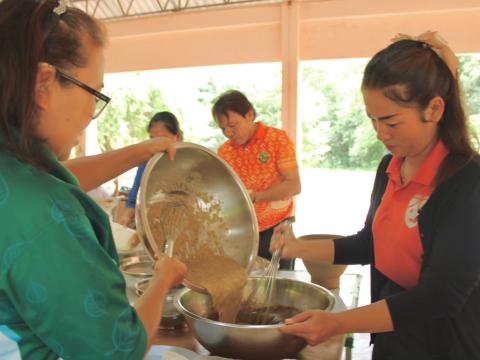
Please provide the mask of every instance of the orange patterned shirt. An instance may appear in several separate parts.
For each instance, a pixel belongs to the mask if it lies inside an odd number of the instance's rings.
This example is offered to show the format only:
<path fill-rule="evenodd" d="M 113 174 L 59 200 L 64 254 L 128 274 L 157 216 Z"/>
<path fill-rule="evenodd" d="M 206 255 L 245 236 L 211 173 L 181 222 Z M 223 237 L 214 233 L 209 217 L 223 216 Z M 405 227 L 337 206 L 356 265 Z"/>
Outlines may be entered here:
<path fill-rule="evenodd" d="M 294 144 L 289 139 L 285 131 L 269 127 L 258 121 L 258 127 L 255 134 L 249 142 L 243 145 L 239 145 L 230 140 L 227 141 L 219 148 L 218 153 L 234 170 L 241 179 L 248 190 L 252 190 L 256 192 L 262 192 L 279 183 L 283 180 L 281 172 L 298 168 L 296 157 Z M 263 231 L 274 226 L 292 214 L 293 203 L 292 198 L 287 198 L 283 200 L 267 202 L 263 201 L 259 201 L 254 204 L 258 221 L 259 230 Z"/>

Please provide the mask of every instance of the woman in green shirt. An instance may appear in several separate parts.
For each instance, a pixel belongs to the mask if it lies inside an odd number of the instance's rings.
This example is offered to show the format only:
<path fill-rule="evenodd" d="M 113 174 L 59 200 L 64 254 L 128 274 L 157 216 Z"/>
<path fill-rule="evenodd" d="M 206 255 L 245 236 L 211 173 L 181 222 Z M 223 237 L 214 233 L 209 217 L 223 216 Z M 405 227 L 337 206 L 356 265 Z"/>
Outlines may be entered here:
<path fill-rule="evenodd" d="M 5 326 L 17 336 L 22 359 L 142 359 L 150 346 L 160 320 L 164 299 L 170 288 L 180 283 L 186 272 L 184 264 L 168 258 L 162 258 L 156 262 L 151 287 L 132 308 L 126 297 L 124 280 L 118 269 L 118 260 L 107 215 L 82 190 L 76 177 L 59 162 L 67 159 L 81 132 L 104 109 L 110 99 L 102 93 L 105 34 L 100 24 L 80 10 L 66 7 L 54 0 L 5 0 L 0 3 L 0 134 L 0 216 L 2 227 L 0 234 L 0 326 Z M 175 149 L 170 141 L 163 139 L 134 148 L 138 162 L 145 161 L 153 151 L 167 151 L 173 157 Z"/>

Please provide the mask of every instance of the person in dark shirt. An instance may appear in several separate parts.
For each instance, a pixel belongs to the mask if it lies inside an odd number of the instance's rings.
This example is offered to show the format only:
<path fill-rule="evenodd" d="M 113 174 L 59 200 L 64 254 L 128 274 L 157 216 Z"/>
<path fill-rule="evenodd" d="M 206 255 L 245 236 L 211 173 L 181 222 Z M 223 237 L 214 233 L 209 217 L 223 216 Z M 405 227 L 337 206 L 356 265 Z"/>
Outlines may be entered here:
<path fill-rule="evenodd" d="M 364 228 L 355 235 L 333 240 L 311 241 L 296 239 L 290 227 L 282 225 L 275 229 L 271 250 L 283 247 L 283 256 L 326 261 L 341 264 L 369 264 L 371 268 L 371 305 L 336 313 L 308 311 L 287 320 L 281 331 L 303 337 L 311 344 L 317 344 L 337 334 L 360 332 L 371 332 L 374 345 L 373 359 L 409 360 L 444 359 L 480 359 L 480 158 L 470 143 L 465 112 L 462 105 L 457 77 L 458 61 L 443 39 L 435 32 L 426 32 L 415 38 L 403 35 L 395 39 L 394 43 L 377 53 L 368 63 L 363 76 L 362 89 L 366 110 L 379 139 L 391 153 L 382 160 L 377 171 L 369 209 Z"/>

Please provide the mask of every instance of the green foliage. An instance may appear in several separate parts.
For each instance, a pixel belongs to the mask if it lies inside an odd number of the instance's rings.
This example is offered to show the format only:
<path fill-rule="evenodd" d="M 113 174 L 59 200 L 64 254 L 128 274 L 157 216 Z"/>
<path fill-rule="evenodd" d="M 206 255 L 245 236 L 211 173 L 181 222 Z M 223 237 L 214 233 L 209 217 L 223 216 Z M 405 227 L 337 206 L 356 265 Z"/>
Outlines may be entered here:
<path fill-rule="evenodd" d="M 305 66 L 302 73 L 304 85 L 303 92 L 309 95 L 308 99 L 315 99 L 312 104 L 301 104 L 301 108 L 306 108 L 310 110 L 302 116 L 302 139 L 303 165 L 307 167 L 353 169 L 374 169 L 385 152 L 384 146 L 378 140 L 369 120 L 365 114 L 360 89 L 361 75 L 366 62 L 358 61 L 339 61 L 334 76 L 330 73 L 332 69 L 327 66 Z M 478 134 L 480 130 L 480 55 L 465 55 L 460 57 L 460 79 L 463 90 L 469 122 L 469 128 L 475 146 L 479 149 L 480 142 Z"/>
<path fill-rule="evenodd" d="M 308 168 L 374 169 L 385 152 L 384 146 L 377 139 L 370 121 L 366 115 L 360 90 L 361 76 L 367 60 L 340 60 L 333 62 L 318 62 L 314 65 L 305 65 L 302 70 L 303 85 L 300 91 L 299 108 L 302 112 L 299 121 L 301 125 L 303 165 Z M 153 113 L 167 109 L 175 113 L 180 120 L 187 141 L 195 142 L 215 150 L 226 140 L 211 115 L 210 110 L 216 97 L 227 90 L 236 89 L 242 90 L 255 106 L 258 119 L 271 126 L 281 128 L 281 87 L 279 83 L 265 83 L 252 78 L 252 85 L 239 86 L 223 79 L 209 78 L 204 85 L 197 89 L 197 101 L 200 105 L 200 112 L 195 119 L 184 119 L 183 113 L 180 109 L 172 110 L 166 103 L 159 89 L 149 89 L 145 98 L 140 98 L 130 91 L 124 94 L 116 93 L 113 100 L 97 122 L 98 130 L 98 141 L 103 152 L 143 140 L 147 137 L 146 126 Z M 480 55 L 460 55 L 460 78 L 470 121 L 469 125 L 475 145 L 479 148 L 480 114 Z"/>
<path fill-rule="evenodd" d="M 476 55 L 464 55 L 459 57 L 460 63 L 460 79 L 466 104 L 465 103 L 468 115 L 480 114 L 480 55 Z"/>
<path fill-rule="evenodd" d="M 477 150 L 480 150 L 480 141 L 479 137 L 480 125 L 480 57 L 479 53 L 474 55 L 464 55 L 459 57 L 460 63 L 460 82 L 461 82 L 466 110 L 469 117 L 469 127 L 473 143 Z"/>
<path fill-rule="evenodd" d="M 100 117 L 97 121 L 97 140 L 100 148 L 102 152 L 110 151 L 118 147 L 123 142 L 120 137 L 120 123 L 119 114 L 120 110 L 116 106 L 114 102 L 112 101 L 103 112 Z"/>
<path fill-rule="evenodd" d="M 217 97 L 228 90 L 233 89 L 237 89 L 243 92 L 252 103 L 256 110 L 257 115 L 257 119 L 268 125 L 277 127 L 281 127 L 281 92 L 278 87 L 274 86 L 264 89 L 260 89 L 253 87 L 251 91 L 244 91 L 237 86 L 228 82 L 219 84 L 210 78 L 205 86 L 197 89 L 199 96 L 196 100 L 209 109 L 209 113 Z M 208 124 L 209 132 L 203 137 L 198 138 L 198 142 L 205 146 L 216 149 L 227 140 L 218 127 L 212 116 Z"/>
<path fill-rule="evenodd" d="M 216 98 L 225 91 L 235 88 L 233 85 L 226 83 L 220 85 L 210 78 L 205 86 L 197 89 L 199 96 L 197 100 L 198 102 L 207 108 L 210 115 L 210 119 L 207 124 L 209 131 L 202 137 L 198 138 L 198 142 L 203 145 L 212 149 L 217 149 L 224 143 L 226 139 L 222 132 L 219 129 L 217 124 L 211 115 L 211 108 Z"/>
<path fill-rule="evenodd" d="M 332 70 L 327 67 L 319 66 L 307 66 L 303 68 L 302 75 L 304 86 L 302 90 L 306 97 L 312 103 L 301 103 L 301 108 L 308 108 L 300 120 L 302 124 L 302 141 L 303 163 L 304 167 L 354 169 L 373 169 L 385 151 L 383 145 L 379 143 L 372 128 L 370 121 L 365 114 L 363 102 L 359 88 L 364 61 L 346 61 Z"/>
<path fill-rule="evenodd" d="M 101 151 L 103 152 L 118 148 L 145 140 L 149 137 L 146 128 L 151 117 L 157 112 L 169 109 L 162 96 L 161 92 L 156 89 L 149 89 L 146 100 L 142 100 L 134 94 L 129 92 L 125 94 L 117 93 L 112 101 L 98 120 L 97 125 L 97 138 Z"/>

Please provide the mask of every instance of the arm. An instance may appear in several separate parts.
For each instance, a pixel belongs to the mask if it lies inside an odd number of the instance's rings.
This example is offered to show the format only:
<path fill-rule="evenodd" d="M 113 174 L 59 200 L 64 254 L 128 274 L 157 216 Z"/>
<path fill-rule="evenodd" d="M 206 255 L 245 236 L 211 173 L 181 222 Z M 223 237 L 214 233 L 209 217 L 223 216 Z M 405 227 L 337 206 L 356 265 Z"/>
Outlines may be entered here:
<path fill-rule="evenodd" d="M 480 295 L 478 291 L 480 272 L 480 263 L 477 258 L 480 251 L 480 243 L 478 239 L 480 227 L 480 166 L 477 165 L 475 171 L 464 172 L 463 179 L 451 178 L 448 185 L 434 191 L 428 202 L 421 211 L 419 217 L 419 225 L 425 247 L 424 262 L 417 287 L 389 297 L 387 300 L 395 326 L 399 328 L 407 327 L 414 323 L 425 323 L 436 319 L 448 317 L 452 322 L 462 318 L 465 325 L 469 322 L 470 312 L 477 312 L 480 301 Z"/>
<path fill-rule="evenodd" d="M 252 201 L 256 202 L 261 201 L 271 201 L 284 200 L 292 197 L 300 193 L 301 189 L 301 185 L 299 173 L 298 168 L 297 168 L 286 171 L 280 171 L 284 181 L 272 186 L 265 191 L 261 192 L 253 192 L 252 197 Z"/>
<path fill-rule="evenodd" d="M 367 264 L 371 262 L 371 238 L 372 240 L 371 226 L 374 215 L 383 195 L 388 179 L 384 173 L 390 161 L 391 156 L 386 156 L 381 162 L 378 168 L 371 197 L 370 207 L 365 222 L 364 228 L 355 235 L 329 240 L 324 239 L 320 240 L 310 239 L 315 235 L 308 235 L 309 240 L 302 240 L 302 237 L 296 239 L 291 226 L 281 224 L 275 230 L 271 242 L 270 252 L 283 246 L 282 255 L 288 258 L 293 257 L 302 258 L 308 260 L 318 260 L 330 263 L 343 264 Z"/>
<path fill-rule="evenodd" d="M 75 159 L 65 161 L 64 166 L 72 172 L 76 176 L 80 183 L 81 188 L 85 191 L 89 191 L 114 178 L 128 170 L 146 161 L 156 153 L 166 151 L 172 160 L 176 152 L 174 145 L 168 138 L 159 137 L 150 139 L 143 142 L 116 150 L 109 151 L 98 155 L 82 157 Z"/>
<path fill-rule="evenodd" d="M 102 248 L 88 218 L 71 207 L 67 208 L 58 207 L 54 212 L 46 211 L 38 216 L 42 220 L 34 233 L 25 235 L 25 250 L 10 269 L 11 277 L 17 280 L 12 281 L 10 291 L 17 296 L 11 298 L 21 311 L 21 317 L 37 340 L 27 337 L 26 341 L 43 341 L 45 346 L 59 351 L 58 344 L 62 345 L 62 353 L 56 353 L 63 358 L 102 358 L 108 353 L 110 357 L 118 360 L 127 359 L 131 360 L 142 359 L 146 351 L 147 338 L 154 336 L 153 332 L 147 333 L 140 317 L 130 305 L 125 292 L 125 281 L 116 264 L 108 254 L 108 247 Z M 163 299 L 157 299 L 157 306 L 161 305 Z"/>
<path fill-rule="evenodd" d="M 389 310 L 386 302 L 383 300 L 372 304 L 354 309 L 336 313 L 325 312 L 318 310 L 310 310 L 302 313 L 290 319 L 286 319 L 286 325 L 280 329 L 282 332 L 299 336 L 303 338 L 311 345 L 316 345 L 338 334 L 372 332 L 377 333 L 391 331 L 393 330 L 393 325 Z"/>
<path fill-rule="evenodd" d="M 175 286 L 181 283 L 186 273 L 186 266 L 182 263 L 174 259 L 162 255 L 160 260 L 155 263 L 154 270 L 154 274 L 146 291 L 135 304 L 137 313 L 145 327 L 148 336 L 147 345 L 147 352 L 153 343 L 161 318 L 165 299 L 170 289 Z"/>
<path fill-rule="evenodd" d="M 296 238 L 292 230 L 292 226 L 283 223 L 275 228 L 271 241 L 270 250 L 272 253 L 277 249 L 282 248 L 282 257 L 291 258 L 301 258 L 307 260 L 318 260 L 332 263 L 334 258 L 334 245 L 333 240 L 302 240 L 302 238 Z"/>

